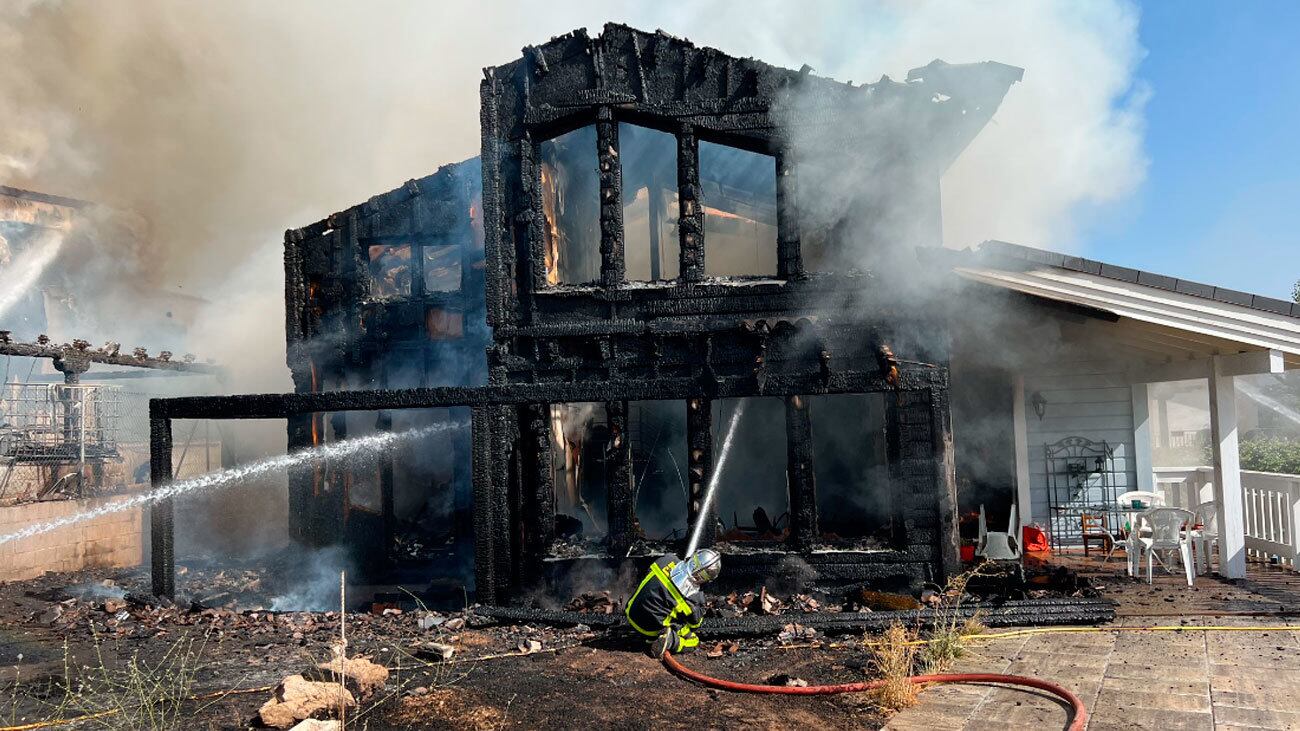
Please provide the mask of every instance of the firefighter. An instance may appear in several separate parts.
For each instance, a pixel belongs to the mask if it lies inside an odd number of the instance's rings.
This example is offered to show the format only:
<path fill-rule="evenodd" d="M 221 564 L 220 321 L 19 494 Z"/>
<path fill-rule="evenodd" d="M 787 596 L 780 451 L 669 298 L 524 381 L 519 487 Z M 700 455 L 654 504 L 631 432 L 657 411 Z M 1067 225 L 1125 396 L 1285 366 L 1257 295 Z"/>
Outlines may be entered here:
<path fill-rule="evenodd" d="M 702 607 L 704 598 L 699 586 L 716 578 L 721 570 L 721 556 L 713 549 L 701 549 L 680 562 L 672 555 L 666 555 L 656 560 L 627 604 L 625 612 L 630 625 L 650 642 L 651 653 L 658 658 L 666 652 L 678 653 L 691 650 L 698 646 L 699 639 L 694 630 L 702 624 Z"/>

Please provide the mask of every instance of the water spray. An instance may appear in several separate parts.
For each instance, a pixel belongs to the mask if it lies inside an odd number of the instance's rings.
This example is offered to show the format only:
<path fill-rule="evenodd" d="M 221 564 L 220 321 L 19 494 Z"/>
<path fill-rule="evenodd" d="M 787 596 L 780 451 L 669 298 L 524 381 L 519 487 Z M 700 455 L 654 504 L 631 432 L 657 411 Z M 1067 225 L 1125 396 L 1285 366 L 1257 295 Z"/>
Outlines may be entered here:
<path fill-rule="evenodd" d="M 713 468 L 695 524 L 692 529 L 691 536 L 684 556 L 688 557 L 695 553 L 699 543 L 703 526 L 709 515 L 712 502 L 721 475 L 733 443 L 737 425 L 744 410 L 745 402 L 741 400 L 731 416 L 718 459 Z"/>
<path fill-rule="evenodd" d="M 81 513 L 34 525 L 0 537 L 0 545 L 53 531 L 63 527 L 189 493 L 204 491 L 239 483 L 274 471 L 295 467 L 323 459 L 343 459 L 362 454 L 374 454 L 390 449 L 400 443 L 464 427 L 464 423 L 452 422 L 399 432 L 382 432 L 266 458 L 242 465 L 209 473 L 185 480 L 175 481 L 149 491 Z"/>
<path fill-rule="evenodd" d="M 43 272 L 55 259 L 63 244 L 64 237 L 62 233 L 50 232 L 31 243 L 29 247 L 15 257 L 9 266 L 0 271 L 0 281 L 6 281 L 6 286 L 0 289 L 0 316 L 5 315 L 36 283 Z"/>
<path fill-rule="evenodd" d="M 1236 387 L 1239 392 L 1258 404 L 1273 411 L 1296 426 L 1300 426 L 1300 409 L 1285 404 L 1266 393 L 1255 384 L 1243 379 L 1237 379 Z M 1286 383 L 1281 377 L 1277 377 L 1278 382 Z"/>

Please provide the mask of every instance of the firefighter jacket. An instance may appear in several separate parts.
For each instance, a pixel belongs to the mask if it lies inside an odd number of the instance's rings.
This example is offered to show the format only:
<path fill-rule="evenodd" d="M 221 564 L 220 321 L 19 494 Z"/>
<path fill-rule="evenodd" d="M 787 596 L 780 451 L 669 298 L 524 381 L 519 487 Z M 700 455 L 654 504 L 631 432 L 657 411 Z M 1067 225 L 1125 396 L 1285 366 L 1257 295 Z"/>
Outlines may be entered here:
<path fill-rule="evenodd" d="M 702 592 L 697 591 L 685 597 L 668 575 L 677 562 L 673 556 L 667 555 L 657 559 L 627 604 L 625 613 L 631 626 L 641 634 L 650 637 L 658 636 L 665 628 L 676 629 L 683 627 L 690 629 L 698 628 L 702 621 L 702 607 L 704 599 Z"/>

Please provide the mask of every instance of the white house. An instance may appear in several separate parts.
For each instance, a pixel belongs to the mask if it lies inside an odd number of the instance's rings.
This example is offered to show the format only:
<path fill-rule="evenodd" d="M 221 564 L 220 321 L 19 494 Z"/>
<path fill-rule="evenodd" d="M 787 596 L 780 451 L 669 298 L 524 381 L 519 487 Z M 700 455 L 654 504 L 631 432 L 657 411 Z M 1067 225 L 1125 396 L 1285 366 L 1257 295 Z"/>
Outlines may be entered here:
<path fill-rule="evenodd" d="M 1241 473 L 1238 454 L 1238 422 L 1234 378 L 1300 368 L 1300 304 L 1018 245 L 990 240 L 973 251 L 938 254 L 950 262 L 968 296 L 960 297 L 968 321 L 955 328 L 952 362 L 954 438 L 958 449 L 959 480 L 975 493 L 962 498 L 964 510 L 993 497 L 997 485 L 1011 484 L 1022 521 L 1064 530 L 1072 515 L 1060 505 L 1063 495 L 1096 501 L 1075 488 L 1105 481 L 1111 496 L 1130 490 L 1165 490 L 1171 504 L 1189 506 L 1211 499 L 1218 501 L 1223 576 L 1244 577 L 1248 551 L 1296 562 L 1296 527 L 1300 527 L 1300 477 Z M 1199 380 L 1208 386 L 1213 465 L 1158 473 L 1152 463 L 1152 416 L 1148 391 L 1152 383 Z M 1089 449 L 1105 443 L 1106 460 L 1057 460 L 1063 440 L 1069 449 Z M 964 304 L 973 301 L 985 303 L 976 309 Z"/>

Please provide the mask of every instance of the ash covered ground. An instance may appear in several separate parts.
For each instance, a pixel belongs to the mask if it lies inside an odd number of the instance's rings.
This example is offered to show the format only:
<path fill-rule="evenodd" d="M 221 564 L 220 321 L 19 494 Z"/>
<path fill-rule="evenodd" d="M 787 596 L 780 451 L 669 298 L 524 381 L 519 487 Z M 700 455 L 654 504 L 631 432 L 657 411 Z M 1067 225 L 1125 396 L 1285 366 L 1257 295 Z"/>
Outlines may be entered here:
<path fill-rule="evenodd" d="M 467 606 L 451 611 L 431 611 L 412 595 L 404 601 L 352 605 L 349 611 L 272 611 L 296 585 L 279 580 L 280 572 L 194 564 L 178 567 L 177 602 L 151 597 L 145 570 L 88 570 L 0 585 L 0 672 L 7 689 L 0 711 L 10 726 L 114 711 L 82 723 L 99 728 L 256 728 L 266 726 L 264 710 L 271 700 L 285 698 L 287 713 L 336 719 L 338 705 L 299 706 L 282 683 L 295 674 L 307 683 L 334 683 L 330 662 L 341 656 L 382 669 L 383 678 L 364 682 L 360 671 L 345 682 L 355 705 L 343 705 L 350 728 L 531 728 L 535 727 L 684 728 L 793 728 L 807 725 L 877 727 L 887 715 L 866 695 L 791 698 L 721 693 L 680 681 L 645 653 L 643 643 L 620 626 L 621 603 L 616 592 L 587 591 L 550 605 L 590 619 L 554 625 L 495 619 L 490 608 Z M 751 616 L 775 620 L 773 632 L 744 638 L 706 638 L 686 664 L 718 677 L 766 684 L 849 682 L 877 676 L 862 633 L 827 636 L 808 625 L 810 618 L 827 614 L 910 609 L 941 600 L 936 592 L 909 595 L 859 591 L 835 594 L 812 590 L 780 594 L 757 587 L 710 596 L 706 615 L 716 621 Z M 1044 573 L 1028 592 L 1039 597 L 1096 594 L 1075 576 Z M 172 712 L 151 719 L 140 708 L 152 706 Z"/>
<path fill-rule="evenodd" d="M 668 674 L 637 640 L 617 630 L 500 623 L 468 609 L 440 612 L 377 605 L 345 615 L 347 656 L 366 657 L 390 671 L 386 682 L 351 709 L 348 724 L 371 728 L 519 728 L 548 727 L 671 728 L 726 727 L 792 728 L 813 723 L 872 727 L 883 717 L 867 697 L 846 696 L 798 700 L 719 693 L 690 685 Z M 0 664 L 6 686 L 4 719 L 14 724 L 75 716 L 113 705 L 102 690 L 97 698 L 66 701 L 65 678 L 126 675 L 132 662 L 159 675 L 193 674 L 187 693 L 202 699 L 184 702 L 182 728 L 260 728 L 259 710 L 288 674 L 327 679 L 317 666 L 331 658 L 341 638 L 339 612 L 281 612 L 162 602 L 148 594 L 148 574 L 140 570 L 90 570 L 52 575 L 0 587 Z M 806 635 L 705 643 L 687 662 L 716 675 L 759 682 L 782 682 L 782 674 L 813 682 L 868 678 L 870 657 L 860 643 L 826 641 Z M 208 596 L 251 605 L 273 597 L 259 590 L 267 581 L 255 571 L 190 569 L 178 577 L 179 587 L 201 587 Z M 597 616 L 620 611 L 616 603 L 598 594 L 575 598 L 568 606 Z M 760 612 L 767 595 L 718 597 L 716 611 L 743 611 L 752 602 Z M 129 728 L 138 717 L 87 721 L 96 728 Z M 768 609 L 800 606 L 800 598 L 766 599 Z"/>

